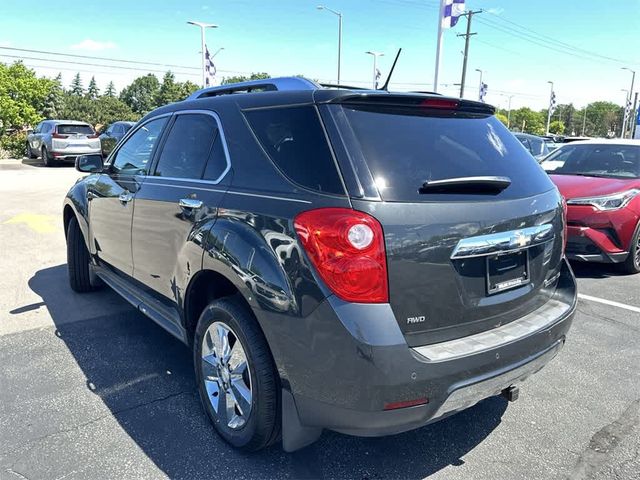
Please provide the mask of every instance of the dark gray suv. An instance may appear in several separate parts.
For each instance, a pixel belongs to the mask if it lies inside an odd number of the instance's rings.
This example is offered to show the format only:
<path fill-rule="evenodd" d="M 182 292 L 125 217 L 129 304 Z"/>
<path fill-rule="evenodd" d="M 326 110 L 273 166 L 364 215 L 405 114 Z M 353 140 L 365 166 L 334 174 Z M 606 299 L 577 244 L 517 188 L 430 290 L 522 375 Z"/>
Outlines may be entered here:
<path fill-rule="evenodd" d="M 150 318 L 193 349 L 195 371 L 203 406 L 221 436 L 233 445 L 250 451 L 266 447 L 281 438 L 287 452 L 314 442 L 325 429 L 361 436 L 389 435 L 420 427 L 495 395 L 517 398 L 517 385 L 552 359 L 564 344 L 576 306 L 576 282 L 564 257 L 565 211 L 560 194 L 537 163 L 493 115 L 494 109 L 485 104 L 433 95 L 327 88 L 302 78 L 282 78 L 205 89 L 180 102 L 153 111 L 132 128 L 103 164 L 101 156 L 81 156 L 75 165 L 89 174 L 71 189 L 63 205 L 70 281 L 73 290 L 84 293 L 105 282 Z"/>

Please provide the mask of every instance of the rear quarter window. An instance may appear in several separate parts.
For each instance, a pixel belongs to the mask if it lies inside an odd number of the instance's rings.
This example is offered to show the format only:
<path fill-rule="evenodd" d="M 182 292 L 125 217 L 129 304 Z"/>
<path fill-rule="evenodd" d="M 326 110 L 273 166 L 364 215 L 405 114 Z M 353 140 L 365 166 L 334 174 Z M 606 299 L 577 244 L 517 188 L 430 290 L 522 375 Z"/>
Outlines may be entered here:
<path fill-rule="evenodd" d="M 253 131 L 264 149 L 278 169 L 293 182 L 309 189 L 324 193 L 345 195 L 344 189 L 318 115 L 314 106 L 293 107 L 253 110 L 244 113 Z"/>

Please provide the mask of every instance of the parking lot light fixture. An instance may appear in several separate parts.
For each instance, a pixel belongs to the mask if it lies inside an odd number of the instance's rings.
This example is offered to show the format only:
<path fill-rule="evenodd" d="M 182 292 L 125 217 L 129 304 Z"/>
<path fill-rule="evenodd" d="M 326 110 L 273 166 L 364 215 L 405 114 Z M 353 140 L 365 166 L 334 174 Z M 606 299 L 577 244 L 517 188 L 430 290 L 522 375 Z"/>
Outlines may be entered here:
<path fill-rule="evenodd" d="M 377 58 L 381 56 L 384 56 L 384 53 L 375 51 L 367 51 L 366 54 L 372 55 L 373 59 L 373 82 L 372 86 L 374 90 L 377 89 Z"/>
<path fill-rule="evenodd" d="M 218 28 L 218 25 L 214 24 L 194 21 L 187 21 L 188 24 L 196 26 L 200 28 L 201 32 L 201 57 L 202 79 L 202 87 L 204 88 L 206 85 L 206 61 L 205 54 L 206 56 L 205 28 Z"/>

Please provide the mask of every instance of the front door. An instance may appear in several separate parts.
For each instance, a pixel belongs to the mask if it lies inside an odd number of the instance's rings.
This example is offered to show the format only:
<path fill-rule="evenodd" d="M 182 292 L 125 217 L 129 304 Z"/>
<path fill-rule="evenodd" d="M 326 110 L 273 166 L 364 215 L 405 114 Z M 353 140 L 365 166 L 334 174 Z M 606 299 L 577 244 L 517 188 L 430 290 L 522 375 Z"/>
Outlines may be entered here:
<path fill-rule="evenodd" d="M 161 117 L 142 124 L 106 163 L 104 172 L 88 192 L 90 201 L 91 251 L 96 254 L 99 260 L 130 276 L 134 275 L 131 248 L 131 227 L 133 215 L 133 200 L 147 173 L 160 136 L 168 117 Z"/>
<path fill-rule="evenodd" d="M 226 190 L 228 182 L 229 161 L 223 135 L 217 115 L 207 111 L 189 112 L 175 114 L 161 151 L 157 155 L 156 164 L 136 195 L 132 237 L 134 266 L 134 278 L 148 287 L 164 301 L 176 302 L 181 293 L 180 286 L 187 284 L 191 274 L 199 270 L 203 251 L 199 245 L 203 236 L 215 220 L 218 207 Z"/>

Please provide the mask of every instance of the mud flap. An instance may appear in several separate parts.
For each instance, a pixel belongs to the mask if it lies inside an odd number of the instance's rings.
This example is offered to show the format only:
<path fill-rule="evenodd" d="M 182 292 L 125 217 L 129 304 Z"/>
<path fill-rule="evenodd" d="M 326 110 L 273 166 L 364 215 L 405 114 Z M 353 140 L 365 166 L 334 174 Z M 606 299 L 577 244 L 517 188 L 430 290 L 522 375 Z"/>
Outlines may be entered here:
<path fill-rule="evenodd" d="M 282 438 L 283 450 L 287 452 L 292 452 L 303 448 L 315 442 L 322 435 L 322 428 L 318 427 L 308 427 L 301 424 L 293 395 L 287 389 L 282 389 Z"/>

